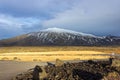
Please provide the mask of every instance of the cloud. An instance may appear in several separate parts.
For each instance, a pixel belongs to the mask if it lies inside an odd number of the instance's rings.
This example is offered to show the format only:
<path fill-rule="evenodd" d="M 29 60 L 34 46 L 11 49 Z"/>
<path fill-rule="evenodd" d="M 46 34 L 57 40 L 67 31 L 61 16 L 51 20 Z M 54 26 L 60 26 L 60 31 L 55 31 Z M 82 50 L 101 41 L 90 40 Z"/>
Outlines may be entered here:
<path fill-rule="evenodd" d="M 96 33 L 103 34 L 107 33 L 105 34 L 112 34 L 112 33 L 117 31 L 120 34 L 118 31 L 118 30 L 120 27 L 120 23 L 117 21 L 120 21 L 120 1 L 118 0 L 113 0 L 115 1 L 111 0 L 82 0 L 82 1 L 77 4 L 78 5 L 72 6 L 72 8 L 60 13 L 57 13 L 52 19 L 46 20 L 47 21 L 43 22 L 43 26 L 46 27 L 55 27 L 53 26 L 61 27 L 65 28 L 72 29 L 85 32 L 94 33 L 94 34 Z"/>
<path fill-rule="evenodd" d="M 75 0 L 63 0 L 65 1 L 61 0 L 63 1 L 59 0 L 33 0 L 35 1 L 31 0 L 0 0 L 0 11 L 1 13 L 5 13 L 15 16 L 34 17 L 32 16 L 37 17 L 44 18 L 48 18 L 52 17 L 52 14 L 56 14 L 55 13 L 63 11 L 69 8 L 73 5 L 78 1 L 80 0 L 73 1 Z"/>
<path fill-rule="evenodd" d="M 15 29 L 15 28 L 19 29 L 23 27 L 33 27 L 31 26 L 40 22 L 40 20 L 39 19 L 30 17 L 25 18 L 23 17 L 15 17 L 8 15 L 0 14 L 0 21 L 1 27 L 5 28 L 5 29 L 9 28 L 10 30 L 10 28 Z M 22 26 L 25 25 L 27 26 Z"/>
<path fill-rule="evenodd" d="M 0 15 L 0 38 L 5 38 L 9 36 L 9 35 L 14 36 L 29 32 L 30 31 L 39 30 L 37 29 L 41 27 L 39 24 L 41 21 L 39 19 L 30 17 L 26 18 L 22 17 L 18 18 L 20 17 L 14 17 L 9 15 L 1 14 Z M 36 29 L 32 29 L 33 27 Z M 34 27 L 39 27 L 37 28 Z"/>
<path fill-rule="evenodd" d="M 52 27 L 56 27 L 69 29 L 83 32 L 87 33 L 91 33 L 97 35 L 110 35 L 108 34 L 116 35 L 120 35 L 120 30 L 119 32 L 120 26 L 120 4 L 120 0 L 33 0 L 0 0 L 0 39 L 5 38 L 16 36 L 21 34 L 35 31 L 39 31 L 41 29 Z"/>
<path fill-rule="evenodd" d="M 10 0 L 12 1 L 8 0 L 0 0 L 0 38 L 5 38 L 19 35 L 20 34 L 36 31 L 37 31 L 41 29 L 42 29 L 42 27 L 41 23 L 45 20 L 52 18 L 55 14 L 61 12 L 70 8 L 71 8 L 71 6 L 76 4 L 79 0 L 73 1 L 75 0 L 66 0 L 62 1 L 58 0 L 34 0 L 36 1 L 30 0 Z"/>
<path fill-rule="evenodd" d="M 20 29 L 22 24 L 18 23 L 15 19 L 14 17 L 13 19 L 13 17 L 1 14 L 0 15 L 0 25 L 1 27 L 0 28 L 7 29 L 12 29 L 13 30 L 17 28 L 18 29 Z"/>

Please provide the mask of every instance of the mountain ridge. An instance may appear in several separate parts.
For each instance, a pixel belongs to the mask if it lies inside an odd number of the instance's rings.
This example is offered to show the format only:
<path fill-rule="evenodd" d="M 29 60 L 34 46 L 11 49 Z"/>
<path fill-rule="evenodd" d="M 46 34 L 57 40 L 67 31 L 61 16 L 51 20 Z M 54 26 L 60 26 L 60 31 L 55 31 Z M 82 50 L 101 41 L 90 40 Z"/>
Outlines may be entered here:
<path fill-rule="evenodd" d="M 120 45 L 120 37 L 114 36 L 107 36 L 101 37 L 90 34 L 82 33 L 83 32 L 78 32 L 70 30 L 57 28 L 48 28 L 48 29 L 37 31 L 39 32 L 33 32 L 26 34 L 25 34 L 11 38 L 2 40 L 0 40 L 0 46 L 49 46 L 53 45 L 58 46 L 99 46 Z"/>

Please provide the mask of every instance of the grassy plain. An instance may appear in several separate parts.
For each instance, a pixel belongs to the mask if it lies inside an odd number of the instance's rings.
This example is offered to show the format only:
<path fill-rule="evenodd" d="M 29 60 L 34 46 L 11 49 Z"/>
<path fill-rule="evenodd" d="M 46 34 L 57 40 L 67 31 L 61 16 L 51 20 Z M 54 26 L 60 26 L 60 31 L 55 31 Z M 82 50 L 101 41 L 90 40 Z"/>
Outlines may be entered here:
<path fill-rule="evenodd" d="M 107 47 L 109 46 L 105 47 L 92 47 L 78 46 L 41 46 L 39 47 L 0 47 L 0 53 L 5 53 L 20 52 L 43 52 L 58 51 L 97 51 L 101 52 L 110 53 L 114 52 L 115 53 L 119 53 L 120 55 L 120 46 L 111 46 Z"/>
<path fill-rule="evenodd" d="M 110 57 L 106 55 L 103 56 L 102 54 L 107 54 L 111 53 L 115 52 L 113 53 L 119 53 L 120 55 L 120 47 L 91 47 L 75 46 L 43 46 L 41 47 L 0 47 L 0 60 L 9 60 L 24 61 L 53 61 L 57 59 L 66 60 L 81 60 L 96 59 L 105 59 Z"/>

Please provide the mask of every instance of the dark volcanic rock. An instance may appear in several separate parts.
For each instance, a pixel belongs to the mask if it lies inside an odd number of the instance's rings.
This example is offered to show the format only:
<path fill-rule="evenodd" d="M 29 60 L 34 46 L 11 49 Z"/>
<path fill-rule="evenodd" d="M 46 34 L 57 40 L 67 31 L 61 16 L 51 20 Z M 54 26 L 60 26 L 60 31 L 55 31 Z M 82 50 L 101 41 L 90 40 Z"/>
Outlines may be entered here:
<path fill-rule="evenodd" d="M 111 63 L 111 59 L 107 60 L 109 61 L 91 61 L 91 60 L 83 62 L 70 63 L 68 62 L 58 66 L 52 65 L 48 65 L 43 68 L 42 69 L 44 70 L 44 74 L 46 75 L 40 75 L 43 74 L 43 72 L 38 74 L 41 74 L 39 75 L 39 79 L 35 79 L 38 80 L 120 80 L 120 66 L 116 65 L 118 66 L 114 65 L 114 67 Z M 34 80 L 33 77 L 31 79 L 28 75 L 28 79 L 25 75 L 27 74 L 23 75 L 25 76 L 21 75 L 15 77 L 17 78 L 13 80 Z M 34 69 L 32 74 L 34 75 L 34 71 L 37 69 Z M 42 67 L 38 66 L 40 70 L 40 68 Z M 28 74 L 30 74 L 29 71 Z M 107 66 L 102 66 L 105 65 Z M 38 71 L 39 73 L 39 70 Z M 38 75 L 37 76 L 38 78 Z"/>
<path fill-rule="evenodd" d="M 43 71 L 42 70 L 40 66 L 36 65 L 33 72 L 33 80 L 39 80 L 40 78 L 39 77 L 39 73 Z"/>

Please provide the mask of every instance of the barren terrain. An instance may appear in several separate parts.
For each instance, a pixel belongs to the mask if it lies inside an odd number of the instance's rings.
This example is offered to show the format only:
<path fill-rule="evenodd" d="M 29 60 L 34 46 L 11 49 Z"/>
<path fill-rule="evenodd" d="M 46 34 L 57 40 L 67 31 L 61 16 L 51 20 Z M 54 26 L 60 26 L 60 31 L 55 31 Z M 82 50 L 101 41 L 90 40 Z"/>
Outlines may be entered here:
<path fill-rule="evenodd" d="M 51 61 L 55 61 L 56 59 L 67 60 L 85 60 L 94 59 L 92 60 L 99 59 L 108 59 L 110 57 L 109 55 L 114 52 L 115 53 L 120 53 L 120 47 L 80 47 L 72 46 L 70 47 L 65 46 L 61 47 L 0 47 L 0 61 L 1 59 L 0 64 L 0 80 L 9 80 L 17 74 L 25 71 L 29 69 L 34 67 L 36 65 L 42 65 L 46 64 L 42 62 Z"/>

